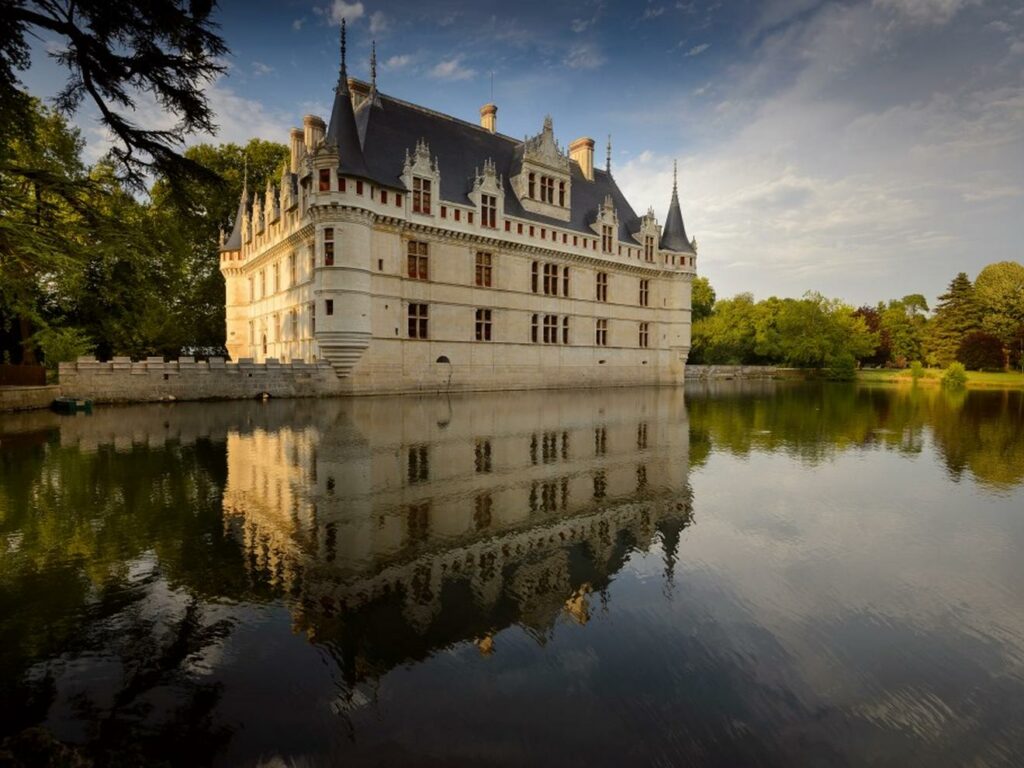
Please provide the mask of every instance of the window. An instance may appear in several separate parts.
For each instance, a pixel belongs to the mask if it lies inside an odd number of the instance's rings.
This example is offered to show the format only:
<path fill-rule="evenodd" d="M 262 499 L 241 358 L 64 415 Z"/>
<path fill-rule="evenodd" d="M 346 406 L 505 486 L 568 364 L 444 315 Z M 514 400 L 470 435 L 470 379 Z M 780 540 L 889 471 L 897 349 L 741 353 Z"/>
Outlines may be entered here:
<path fill-rule="evenodd" d="M 356 192 L 359 196 L 363 194 L 363 182 L 359 180 L 357 180 L 356 185 Z"/>
<path fill-rule="evenodd" d="M 420 303 L 410 303 L 408 309 L 408 332 L 409 338 L 416 339 L 428 339 L 428 305 Z"/>
<path fill-rule="evenodd" d="M 259 274 L 260 280 L 260 297 L 262 298 L 266 296 L 266 274 L 265 270 L 261 270 Z"/>
<path fill-rule="evenodd" d="M 645 279 L 641 279 L 639 285 L 639 304 L 642 306 L 649 306 L 649 280 Z"/>
<path fill-rule="evenodd" d="M 476 309 L 475 316 L 475 337 L 477 341 L 492 341 L 492 310 L 488 309 Z"/>
<path fill-rule="evenodd" d="M 607 346 L 608 330 L 608 323 L 607 319 L 596 319 L 595 344 L 598 346 Z"/>
<path fill-rule="evenodd" d="M 468 223 L 473 225 L 474 218 L 474 214 L 472 211 L 468 212 L 467 213 Z"/>
<path fill-rule="evenodd" d="M 275 313 L 272 318 L 273 334 L 273 341 L 276 343 L 280 341 L 280 315 Z"/>
<path fill-rule="evenodd" d="M 639 328 L 639 346 L 647 349 L 649 341 L 649 324 L 645 322 L 641 322 Z"/>
<path fill-rule="evenodd" d="M 401 207 L 402 205 L 402 196 L 400 193 L 396 193 L 395 196 L 395 201 L 396 207 Z"/>
<path fill-rule="evenodd" d="M 644 237 L 644 259 L 649 262 L 653 262 L 655 258 L 654 237 L 649 235 Z"/>
<path fill-rule="evenodd" d="M 481 195 L 481 223 L 483 227 L 496 228 L 496 209 L 497 211 L 496 197 L 491 195 Z"/>
<path fill-rule="evenodd" d="M 297 258 L 295 252 L 292 252 L 289 256 L 289 287 L 297 285 Z"/>
<path fill-rule="evenodd" d="M 557 295 L 558 291 L 558 267 L 554 264 L 544 264 L 544 271 L 543 293 L 546 295 Z"/>
<path fill-rule="evenodd" d="M 565 207 L 566 203 L 565 199 L 566 195 L 566 185 L 564 181 L 559 181 L 559 206 Z"/>
<path fill-rule="evenodd" d="M 447 206 L 442 205 L 440 208 L 440 214 L 442 219 L 446 219 L 447 217 Z"/>
<path fill-rule="evenodd" d="M 568 266 L 564 266 L 562 270 L 562 295 L 568 297 L 570 292 L 570 271 Z"/>
<path fill-rule="evenodd" d="M 429 447 L 425 445 L 409 446 L 408 453 L 408 468 L 407 477 L 410 484 L 424 482 L 429 479 Z M 422 522 L 415 527 L 425 530 L 428 526 L 426 519 L 426 505 L 418 505 L 416 509 L 418 516 L 423 518 Z M 410 519 L 414 518 L 411 507 L 410 512 Z"/>
<path fill-rule="evenodd" d="M 309 257 L 310 275 L 311 279 L 316 266 L 315 253 L 314 247 L 311 244 L 308 249 Z"/>
<path fill-rule="evenodd" d="M 251 303 L 256 299 L 255 292 L 254 282 L 254 278 L 250 276 L 248 279 L 249 293 L 249 299 Z"/>
<path fill-rule="evenodd" d="M 289 336 L 291 340 L 296 340 L 299 338 L 298 329 L 298 314 L 296 310 L 292 309 L 289 316 Z"/>
<path fill-rule="evenodd" d="M 250 320 L 248 324 L 249 328 L 249 342 L 250 346 L 255 345 L 255 329 L 254 322 Z"/>
<path fill-rule="evenodd" d="M 603 272 L 598 272 L 596 278 L 596 301 L 607 302 L 608 298 L 608 274 Z"/>
<path fill-rule="evenodd" d="M 491 442 L 488 440 L 477 440 L 475 444 L 475 471 L 478 473 L 488 473 L 492 471 L 492 453 Z"/>
<path fill-rule="evenodd" d="M 602 225 L 602 251 L 606 253 L 611 253 L 613 250 L 613 228 L 609 225 Z"/>
<path fill-rule="evenodd" d="M 554 179 L 547 176 L 541 176 L 541 201 L 546 203 L 553 204 L 554 202 Z"/>
<path fill-rule="evenodd" d="M 383 189 L 380 191 L 381 199 L 381 203 L 383 204 L 387 204 L 388 200 L 387 195 L 387 191 Z"/>
<path fill-rule="evenodd" d="M 325 302 L 325 315 L 332 316 L 334 312 L 334 299 L 326 299 Z"/>
<path fill-rule="evenodd" d="M 318 176 L 318 186 L 319 192 L 326 192 L 330 191 L 330 169 L 320 169 Z"/>
<path fill-rule="evenodd" d="M 454 218 L 457 222 L 461 220 L 461 210 L 459 209 L 454 209 Z"/>
<path fill-rule="evenodd" d="M 431 181 L 418 177 L 414 177 L 413 182 L 413 212 L 418 213 L 427 214 L 431 214 Z"/>
<path fill-rule="evenodd" d="M 640 422 L 637 427 L 637 448 L 640 450 L 644 450 L 648 448 L 647 422 Z"/>
<path fill-rule="evenodd" d="M 531 172 L 528 175 L 528 194 L 527 196 L 531 199 L 535 197 L 535 174 Z"/>
<path fill-rule="evenodd" d="M 562 342 L 565 346 L 569 344 L 569 317 L 565 315 L 562 319 Z"/>
<path fill-rule="evenodd" d="M 275 263 L 272 268 L 273 286 L 273 292 L 276 293 L 280 291 L 280 263 Z"/>
<path fill-rule="evenodd" d="M 492 254 L 484 252 L 476 252 L 475 277 L 475 284 L 480 287 L 492 287 Z"/>
<path fill-rule="evenodd" d="M 347 187 L 345 178 L 339 175 L 337 178 L 337 188 L 339 192 L 345 192 Z"/>
<path fill-rule="evenodd" d="M 554 315 L 545 315 L 543 327 L 543 340 L 545 344 L 558 344 L 558 318 Z"/>
<path fill-rule="evenodd" d="M 517 227 L 517 234 L 523 234 L 523 224 L 518 222 Z"/>
<path fill-rule="evenodd" d="M 531 341 L 536 344 L 538 340 L 538 315 L 533 313 L 531 320 Z"/>
<path fill-rule="evenodd" d="M 309 310 L 310 322 L 310 337 L 315 336 L 316 330 L 316 323 L 315 302 L 308 305 Z"/>
<path fill-rule="evenodd" d="M 428 243 L 419 241 L 409 241 L 408 246 L 408 277 L 412 279 L 428 280 Z"/>
<path fill-rule="evenodd" d="M 333 228 L 325 228 L 323 232 L 324 236 L 324 266 L 334 266 L 334 232 Z"/>
<path fill-rule="evenodd" d="M 531 288 L 533 293 L 538 293 L 538 283 L 539 265 L 537 261 L 532 262 L 531 275 Z"/>

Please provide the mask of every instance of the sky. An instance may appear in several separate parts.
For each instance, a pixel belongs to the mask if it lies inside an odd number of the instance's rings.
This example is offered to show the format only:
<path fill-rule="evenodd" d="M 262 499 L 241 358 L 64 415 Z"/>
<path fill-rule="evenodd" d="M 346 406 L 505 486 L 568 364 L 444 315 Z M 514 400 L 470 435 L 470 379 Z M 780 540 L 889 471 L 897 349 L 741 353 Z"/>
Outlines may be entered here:
<path fill-rule="evenodd" d="M 368 78 L 370 41 L 377 40 L 380 91 L 477 123 L 482 103 L 498 104 L 498 131 L 517 137 L 537 134 L 547 114 L 563 147 L 581 135 L 596 139 L 595 162 L 603 165 L 607 136 L 612 140 L 612 173 L 638 214 L 651 207 L 663 222 L 670 198 L 673 159 L 679 162 L 679 193 L 688 233 L 699 241 L 698 272 L 708 277 L 720 298 L 748 291 L 757 297 L 802 295 L 811 289 L 859 305 L 922 292 L 931 304 L 959 270 L 973 277 L 989 262 L 1024 259 L 1024 4 L 1019 0 L 740 0 L 709 2 L 660 0 L 556 2 L 326 0 L 240 3 L 226 0 L 215 13 L 230 50 L 226 74 L 205 88 L 220 125 L 216 136 L 189 137 L 189 141 L 246 142 L 251 136 L 287 143 L 288 130 L 308 112 L 328 118 L 338 64 L 338 23 L 349 21 L 349 74 Z M 46 55 L 60 44 L 42 37 L 23 81 L 32 92 L 45 97 L 56 93 L 64 75 Z M 105 137 L 89 108 L 74 115 L 94 159 L 105 151 Z M 144 124 L 172 125 L 173 120 L 142 99 L 137 119 Z"/>

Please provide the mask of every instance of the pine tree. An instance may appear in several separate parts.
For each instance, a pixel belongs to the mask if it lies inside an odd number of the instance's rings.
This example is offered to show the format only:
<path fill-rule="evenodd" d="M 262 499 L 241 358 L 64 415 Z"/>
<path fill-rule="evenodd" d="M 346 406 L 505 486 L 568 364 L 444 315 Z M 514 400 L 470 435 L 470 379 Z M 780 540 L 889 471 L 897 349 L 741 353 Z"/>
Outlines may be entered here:
<path fill-rule="evenodd" d="M 966 273 L 961 272 L 952 280 L 946 293 L 940 296 L 933 321 L 929 325 L 929 337 L 927 341 L 927 357 L 930 364 L 943 367 L 956 360 L 957 353 L 963 338 L 968 334 L 981 328 L 981 313 L 975 295 L 974 288 Z"/>

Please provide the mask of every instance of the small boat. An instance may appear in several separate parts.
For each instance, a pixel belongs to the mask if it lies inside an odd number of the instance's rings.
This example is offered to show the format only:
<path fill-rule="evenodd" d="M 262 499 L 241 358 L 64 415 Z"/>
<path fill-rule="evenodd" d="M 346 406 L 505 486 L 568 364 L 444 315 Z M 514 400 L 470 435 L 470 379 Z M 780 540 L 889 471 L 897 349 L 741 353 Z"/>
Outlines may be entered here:
<path fill-rule="evenodd" d="M 57 397 L 51 404 L 51 409 L 59 413 L 70 414 L 79 412 L 92 413 L 93 400 L 79 399 L 71 397 Z"/>

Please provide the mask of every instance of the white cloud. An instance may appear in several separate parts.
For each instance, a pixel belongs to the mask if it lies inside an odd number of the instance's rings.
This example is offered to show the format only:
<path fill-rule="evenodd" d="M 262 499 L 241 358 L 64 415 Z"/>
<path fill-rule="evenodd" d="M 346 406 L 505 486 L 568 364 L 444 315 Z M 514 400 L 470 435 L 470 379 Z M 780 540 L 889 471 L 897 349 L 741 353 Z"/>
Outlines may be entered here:
<path fill-rule="evenodd" d="M 894 11 L 914 23 L 934 25 L 942 25 L 950 21 L 964 6 L 968 4 L 968 0 L 873 0 L 877 7 Z"/>
<path fill-rule="evenodd" d="M 376 11 L 370 15 L 370 32 L 375 35 L 385 32 L 389 26 L 388 20 L 384 13 L 380 11 Z"/>
<path fill-rule="evenodd" d="M 640 20 L 651 20 L 660 17 L 665 11 L 665 6 L 656 6 L 648 5 L 645 9 L 643 14 Z"/>
<path fill-rule="evenodd" d="M 594 69 L 601 66 L 605 61 L 604 56 L 598 51 L 596 47 L 588 43 L 581 43 L 571 46 L 564 60 L 565 65 L 572 69 Z"/>
<path fill-rule="evenodd" d="M 392 56 L 385 61 L 383 65 L 384 69 L 390 71 L 396 71 L 404 68 L 411 63 L 412 59 L 410 55 L 405 54 Z"/>
<path fill-rule="evenodd" d="M 259 61 L 253 61 L 252 66 L 254 75 L 258 77 L 266 75 L 275 72 L 274 68 Z"/>
<path fill-rule="evenodd" d="M 429 74 L 432 78 L 447 80 L 463 80 L 471 78 L 475 75 L 475 70 L 462 66 L 462 56 L 456 56 L 456 57 L 442 61 L 437 64 L 430 70 Z"/>
<path fill-rule="evenodd" d="M 300 31 L 302 28 L 305 21 L 305 17 L 301 17 L 296 19 L 292 21 L 292 27 L 293 31 Z"/>
<path fill-rule="evenodd" d="M 699 55 L 705 51 L 711 46 L 707 43 L 702 43 L 692 47 L 686 52 L 685 57 L 691 57 Z"/>
<path fill-rule="evenodd" d="M 335 24 L 340 24 L 342 19 L 351 22 L 361 18 L 364 14 L 364 6 L 362 2 L 349 3 L 344 0 L 333 0 L 329 10 L 330 21 Z"/>

